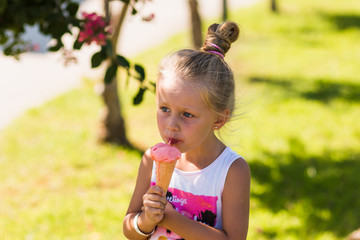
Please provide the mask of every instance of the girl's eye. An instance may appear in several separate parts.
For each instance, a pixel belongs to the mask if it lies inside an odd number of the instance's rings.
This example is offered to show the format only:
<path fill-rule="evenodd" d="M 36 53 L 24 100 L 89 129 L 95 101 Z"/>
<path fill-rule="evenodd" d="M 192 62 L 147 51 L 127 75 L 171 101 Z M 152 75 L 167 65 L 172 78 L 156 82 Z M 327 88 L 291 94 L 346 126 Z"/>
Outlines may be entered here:
<path fill-rule="evenodd" d="M 187 112 L 183 113 L 183 115 L 187 118 L 192 118 L 193 116 L 193 115 Z"/>
<path fill-rule="evenodd" d="M 169 112 L 169 109 L 166 107 L 160 107 L 160 109 L 164 112 Z"/>

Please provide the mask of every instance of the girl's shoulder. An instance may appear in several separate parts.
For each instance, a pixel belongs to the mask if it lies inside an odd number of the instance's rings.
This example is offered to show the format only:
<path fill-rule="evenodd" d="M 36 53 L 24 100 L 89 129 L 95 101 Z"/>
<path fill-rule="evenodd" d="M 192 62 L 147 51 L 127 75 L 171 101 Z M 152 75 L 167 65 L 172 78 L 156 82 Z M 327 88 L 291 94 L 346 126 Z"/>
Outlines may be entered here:
<path fill-rule="evenodd" d="M 232 169 L 236 169 L 231 171 L 238 171 L 240 170 L 245 171 L 250 170 L 247 162 L 243 157 L 233 150 L 232 150 L 228 145 L 224 151 L 225 152 L 227 152 L 227 155 L 229 159 L 231 165 L 229 169 L 229 171 Z"/>
<path fill-rule="evenodd" d="M 246 161 L 243 157 L 233 150 L 228 146 L 227 146 L 223 152 L 220 155 L 217 160 L 221 161 L 221 165 L 225 165 L 227 169 L 227 171 L 231 168 L 236 168 L 242 165 L 244 165 L 244 169 L 248 165 Z M 234 165 L 236 167 L 231 167 Z"/>
<path fill-rule="evenodd" d="M 250 177 L 251 173 L 250 172 L 250 168 L 248 163 L 243 157 L 239 156 L 236 160 L 233 161 L 229 169 L 227 178 L 227 182 L 235 183 L 242 182 L 246 182 L 250 181 Z"/>
<path fill-rule="evenodd" d="M 240 156 L 233 162 L 232 167 L 235 168 L 239 168 L 243 170 L 250 170 L 248 162 L 242 157 Z"/>

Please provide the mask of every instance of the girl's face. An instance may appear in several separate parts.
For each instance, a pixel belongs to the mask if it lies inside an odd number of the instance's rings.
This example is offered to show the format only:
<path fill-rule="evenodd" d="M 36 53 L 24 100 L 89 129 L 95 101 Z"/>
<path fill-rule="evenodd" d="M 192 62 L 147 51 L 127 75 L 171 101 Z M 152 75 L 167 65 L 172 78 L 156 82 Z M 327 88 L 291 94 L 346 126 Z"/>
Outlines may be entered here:
<path fill-rule="evenodd" d="M 209 141 L 214 141 L 216 138 L 214 134 L 214 127 L 217 117 L 215 113 L 211 110 L 191 84 L 179 84 L 175 77 L 168 76 L 158 82 L 156 95 L 157 101 L 157 122 L 160 134 L 164 142 L 173 144 L 182 152 L 187 152 L 210 143 Z"/>

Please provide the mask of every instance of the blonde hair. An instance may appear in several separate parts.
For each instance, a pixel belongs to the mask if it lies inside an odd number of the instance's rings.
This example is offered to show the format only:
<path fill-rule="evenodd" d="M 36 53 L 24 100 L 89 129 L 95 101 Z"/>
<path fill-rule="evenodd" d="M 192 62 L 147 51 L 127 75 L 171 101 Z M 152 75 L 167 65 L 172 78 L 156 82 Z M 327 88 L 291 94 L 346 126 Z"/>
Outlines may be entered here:
<path fill-rule="evenodd" d="M 235 100 L 235 84 L 233 74 L 231 69 L 223 58 L 230 48 L 232 42 L 237 40 L 240 31 L 236 23 L 232 22 L 226 22 L 222 24 L 212 24 L 208 29 L 204 45 L 199 51 L 188 49 L 180 50 L 164 58 L 159 67 L 159 82 L 169 73 L 176 75 L 181 84 L 192 84 L 199 92 L 209 107 L 219 114 L 229 108 L 231 117 L 234 110 Z"/>

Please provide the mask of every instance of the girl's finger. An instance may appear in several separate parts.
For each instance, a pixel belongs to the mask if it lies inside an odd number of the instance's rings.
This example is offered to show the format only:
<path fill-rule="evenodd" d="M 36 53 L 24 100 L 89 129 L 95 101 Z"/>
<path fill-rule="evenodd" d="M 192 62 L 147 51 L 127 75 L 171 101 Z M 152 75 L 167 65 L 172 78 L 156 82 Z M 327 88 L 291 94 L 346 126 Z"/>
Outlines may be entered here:
<path fill-rule="evenodd" d="M 161 202 L 162 204 L 166 205 L 166 203 L 167 201 L 165 196 L 161 196 L 157 194 L 148 193 L 143 196 L 143 203 L 145 203 L 147 201 Z"/>
<path fill-rule="evenodd" d="M 166 192 L 160 187 L 156 185 L 154 185 L 150 187 L 148 191 L 148 193 L 152 193 L 157 194 L 161 196 L 166 196 Z"/>
<path fill-rule="evenodd" d="M 165 203 L 159 199 L 154 200 L 154 199 L 149 198 L 145 198 L 143 202 L 143 204 L 145 207 L 149 207 L 161 209 L 165 209 L 166 203 L 165 201 Z"/>
<path fill-rule="evenodd" d="M 165 211 L 164 209 L 157 208 L 145 207 L 145 210 L 144 211 L 148 216 L 153 215 L 163 215 Z"/>

